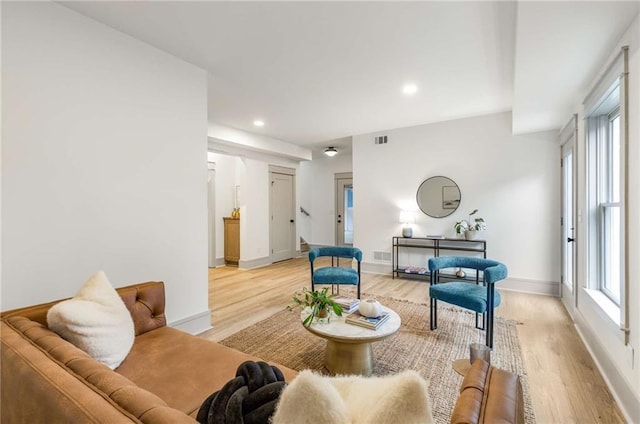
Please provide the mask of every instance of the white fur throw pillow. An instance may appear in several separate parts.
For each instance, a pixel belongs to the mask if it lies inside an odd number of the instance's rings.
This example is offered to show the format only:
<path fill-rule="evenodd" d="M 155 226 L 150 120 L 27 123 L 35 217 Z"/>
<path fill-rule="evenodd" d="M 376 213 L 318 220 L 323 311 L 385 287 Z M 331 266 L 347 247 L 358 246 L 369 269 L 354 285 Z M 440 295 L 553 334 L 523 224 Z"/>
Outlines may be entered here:
<path fill-rule="evenodd" d="M 113 369 L 118 367 L 128 354 L 134 342 L 135 332 L 132 318 L 122 299 L 111 285 L 103 271 L 99 271 L 90 278 L 77 293 L 75 297 L 59 303 L 50 308 L 47 315 L 47 320 L 49 328 L 80 349 L 86 352 L 92 357 Z"/>
<path fill-rule="evenodd" d="M 405 371 L 396 375 L 381 377 L 362 377 L 356 376 L 334 377 L 325 377 L 309 371 L 302 371 L 282 393 L 275 413 L 272 418 L 272 424 L 296 424 L 329 422 L 335 424 L 395 423 L 412 424 L 432 423 L 433 419 L 428 394 L 428 383 L 415 371 Z"/>

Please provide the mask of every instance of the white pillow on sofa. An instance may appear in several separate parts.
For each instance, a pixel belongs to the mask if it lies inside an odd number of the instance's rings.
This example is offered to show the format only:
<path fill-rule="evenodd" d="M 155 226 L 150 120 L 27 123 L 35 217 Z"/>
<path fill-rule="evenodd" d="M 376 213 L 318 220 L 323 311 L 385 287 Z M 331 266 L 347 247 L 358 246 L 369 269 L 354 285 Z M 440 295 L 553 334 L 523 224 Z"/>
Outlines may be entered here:
<path fill-rule="evenodd" d="M 357 376 L 325 377 L 306 370 L 297 375 L 282 393 L 275 413 L 272 418 L 272 424 L 305 424 L 329 422 L 333 424 L 395 423 L 412 424 L 432 423 L 433 419 L 428 394 L 428 384 L 416 371 L 405 371 L 399 374 L 382 377 L 361 377 Z"/>
<path fill-rule="evenodd" d="M 131 315 L 121 298 L 112 286 L 103 271 L 99 271 L 90 278 L 77 293 L 75 297 L 59 303 L 50 308 L 47 315 L 47 322 L 50 329 L 98 361 L 103 363 L 113 369 L 118 367 L 128 354 L 133 344 L 135 336 L 134 324 Z"/>

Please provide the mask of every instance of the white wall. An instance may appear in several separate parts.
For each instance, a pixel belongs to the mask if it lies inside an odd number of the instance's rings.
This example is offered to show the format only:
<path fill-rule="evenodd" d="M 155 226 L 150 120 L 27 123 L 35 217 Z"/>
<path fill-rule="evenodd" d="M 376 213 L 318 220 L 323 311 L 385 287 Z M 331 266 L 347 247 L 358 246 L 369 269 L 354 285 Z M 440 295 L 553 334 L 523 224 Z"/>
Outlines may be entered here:
<path fill-rule="evenodd" d="M 269 154 L 274 155 L 296 161 L 311 159 L 311 150 L 306 148 L 277 139 L 259 134 L 249 132 L 222 125 L 211 121 L 208 126 L 208 133 L 209 137 L 216 139 L 221 143 L 242 148 L 245 151 Z"/>
<path fill-rule="evenodd" d="M 245 157 L 238 159 L 242 165 L 236 168 L 237 176 L 241 189 L 241 199 L 240 203 L 241 215 L 240 257 L 243 262 L 269 257 L 269 227 L 270 223 L 269 216 L 269 172 L 268 163 L 250 159 Z"/>
<path fill-rule="evenodd" d="M 381 133 L 353 136 L 353 158 L 355 217 L 355 245 L 364 250 L 364 268 L 391 272 L 390 264 L 383 267 L 372 263 L 374 251 L 391 251 L 391 236 L 402 234 L 398 215 L 402 209 L 419 210 L 415 201 L 416 191 L 423 180 L 432 176 L 443 175 L 451 178 L 459 185 L 461 192 L 461 207 L 449 217 L 435 219 L 417 211 L 414 236 L 437 234 L 454 237 L 453 224 L 475 208 L 479 209 L 479 215 L 485 219 L 488 227 L 480 236 L 488 241 L 488 257 L 504 262 L 508 266 L 510 280 L 523 280 L 546 292 L 557 292 L 560 271 L 559 232 L 559 148 L 556 132 L 539 133 L 523 136 L 513 136 L 511 132 L 511 113 L 500 113 L 485 116 L 385 131 L 389 139 L 388 144 L 374 146 L 373 137 Z M 419 261 L 423 267 L 427 260 L 423 257 Z"/>
<path fill-rule="evenodd" d="M 335 216 L 336 201 L 335 194 L 335 173 L 352 172 L 352 155 L 340 153 L 332 158 L 324 156 L 314 157 L 312 161 L 300 163 L 300 179 L 302 187 L 300 205 L 309 212 L 310 216 L 303 215 L 298 218 L 300 235 L 311 245 L 335 245 L 335 227 L 336 223 Z M 354 193 L 360 188 L 354 186 Z M 354 208 L 359 207 L 355 203 Z M 358 222 L 353 224 L 357 226 Z"/>
<path fill-rule="evenodd" d="M 216 249 L 215 255 L 217 264 L 224 264 L 224 224 L 223 217 L 230 217 L 234 207 L 235 189 L 236 182 L 235 177 L 236 158 L 226 155 L 209 152 L 208 155 L 211 161 L 215 163 L 216 170 L 215 191 L 215 205 L 214 210 L 215 214 L 214 223 L 215 221 Z"/>
<path fill-rule="evenodd" d="M 2 163 L 2 136 L 0 136 L 0 308 L 2 304 L 2 259 L 2 224 L 2 186 L 3 188 L 2 179 L 1 165 Z M 2 115 L 4 101 L 0 101 L 0 115 Z M 2 98 L 2 78 L 0 78 L 0 98 Z M 2 6 L 0 3 L 0 23 L 2 19 Z M 0 46 L 2 45 L 2 32 L 0 27 Z M 2 129 L 2 122 L 0 119 L 0 131 L 3 135 L 4 133 Z M 1 53 L 0 56 L 0 70 L 2 63 Z M 0 48 L 0 54 L 2 49 Z"/>
<path fill-rule="evenodd" d="M 207 95 L 206 72 L 54 3 L 2 3 L 2 246 L 2 310 L 72 296 L 91 274 L 102 268 L 116 287 L 152 279 L 166 281 L 168 318 L 170 322 L 197 319 L 183 327 L 195 332 L 209 325 L 207 270 L 207 176 L 206 171 Z"/>
<path fill-rule="evenodd" d="M 640 186 L 640 108 L 640 18 L 636 17 L 634 22 L 614 48 L 608 61 L 602 65 L 601 73 L 618 53 L 623 45 L 629 45 L 629 148 L 629 225 L 627 231 L 631 239 L 628 253 L 631 279 L 628 300 L 630 307 L 630 345 L 625 347 L 623 333 L 619 328 L 619 323 L 608 317 L 588 293 L 584 289 L 588 284 L 586 272 L 589 259 L 584 245 L 578 245 L 578 283 L 581 288 L 578 292 L 578 303 L 575 316 L 576 324 L 588 347 L 604 375 L 629 422 L 640 423 L 640 309 L 640 286 L 638 278 L 640 274 Z M 578 179 L 578 208 L 584 213 L 587 209 L 586 191 L 585 142 L 584 115 L 581 103 L 576 103 L 575 107 L 578 112 L 579 131 L 578 150 L 579 154 Z M 578 223 L 578 241 L 587 239 L 586 218 Z M 588 94 L 588 90 L 584 90 L 584 98 Z"/>
<path fill-rule="evenodd" d="M 222 144 L 219 139 L 209 138 L 210 156 L 216 164 L 216 219 L 217 255 L 220 263 L 224 263 L 224 234 L 222 217 L 231 215 L 234 203 L 235 187 L 239 185 L 240 229 L 240 268 L 252 268 L 270 263 L 269 204 L 269 164 L 294 169 L 296 173 L 295 193 L 296 197 L 295 211 L 299 211 L 300 185 L 298 181 L 299 167 L 298 161 L 276 155 L 280 151 L 274 150 L 274 155 L 266 153 L 268 145 L 263 136 L 257 138 L 263 143 L 260 151 L 245 148 L 242 143 L 234 143 L 234 140 L 225 140 Z M 243 143 L 253 140 L 254 134 L 234 129 L 226 135 L 238 135 Z M 296 232 L 296 250 L 299 250 L 299 236 Z M 210 135 L 213 128 L 220 128 L 221 126 L 209 124 Z M 275 147 L 281 147 L 278 142 Z M 225 153 L 216 153 L 221 150 Z"/>

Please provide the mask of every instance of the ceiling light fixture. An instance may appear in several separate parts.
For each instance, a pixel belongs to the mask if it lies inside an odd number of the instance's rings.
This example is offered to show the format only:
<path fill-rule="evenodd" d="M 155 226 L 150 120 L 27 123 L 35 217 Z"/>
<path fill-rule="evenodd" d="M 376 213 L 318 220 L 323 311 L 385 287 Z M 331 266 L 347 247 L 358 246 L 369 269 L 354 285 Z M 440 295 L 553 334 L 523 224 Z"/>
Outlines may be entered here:
<path fill-rule="evenodd" d="M 264 125 L 264 122 L 261 120 L 256 120 L 253 122 L 254 126 L 261 127 L 265 126 Z"/>
<path fill-rule="evenodd" d="M 412 95 L 416 93 L 417 91 L 417 87 L 415 84 L 411 83 L 409 84 L 405 84 L 402 90 L 405 95 Z"/>
<path fill-rule="evenodd" d="M 334 147 L 329 147 L 324 150 L 325 155 L 331 157 L 335 156 L 338 152 Z"/>

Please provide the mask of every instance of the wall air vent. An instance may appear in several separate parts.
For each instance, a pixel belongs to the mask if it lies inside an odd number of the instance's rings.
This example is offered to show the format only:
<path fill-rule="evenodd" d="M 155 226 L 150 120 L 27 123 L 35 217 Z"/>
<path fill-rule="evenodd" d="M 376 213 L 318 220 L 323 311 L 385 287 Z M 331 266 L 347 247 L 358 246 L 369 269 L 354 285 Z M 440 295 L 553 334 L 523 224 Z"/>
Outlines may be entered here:
<path fill-rule="evenodd" d="M 391 260 L 391 254 L 390 252 L 380 251 L 374 251 L 373 254 L 374 261 L 386 262 L 390 262 Z"/>
<path fill-rule="evenodd" d="M 376 136 L 374 140 L 374 144 L 378 145 L 379 144 L 387 144 L 388 139 L 386 135 L 384 136 Z"/>

